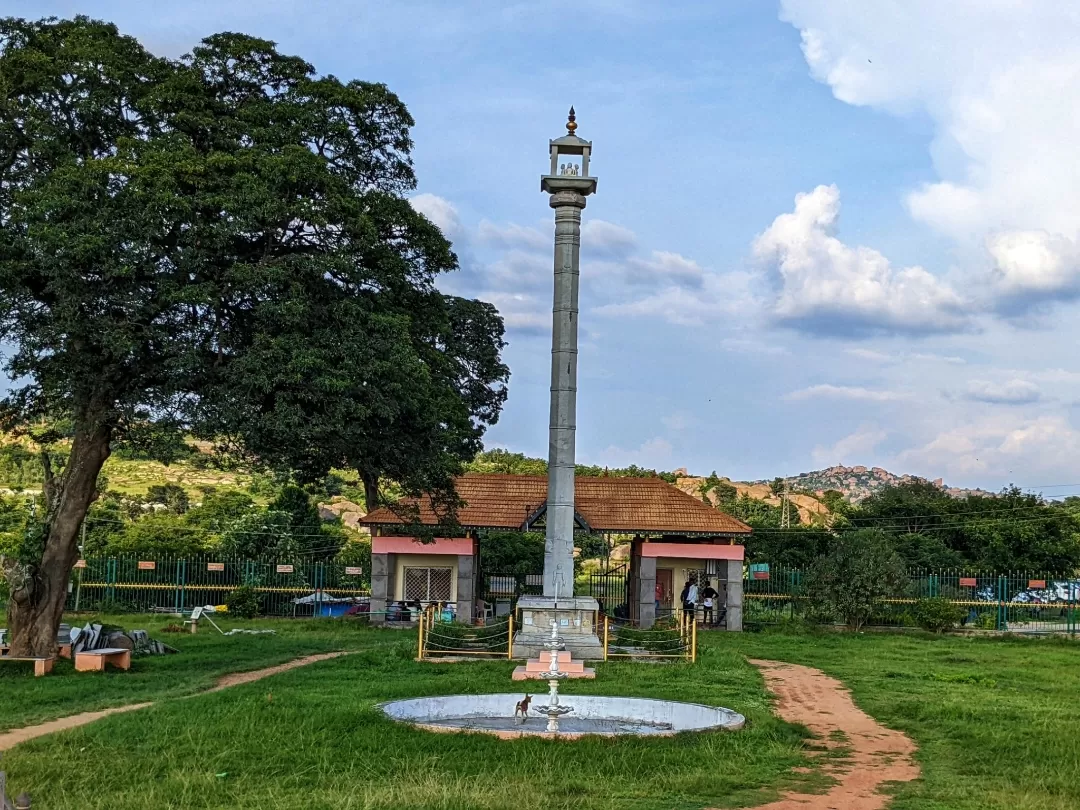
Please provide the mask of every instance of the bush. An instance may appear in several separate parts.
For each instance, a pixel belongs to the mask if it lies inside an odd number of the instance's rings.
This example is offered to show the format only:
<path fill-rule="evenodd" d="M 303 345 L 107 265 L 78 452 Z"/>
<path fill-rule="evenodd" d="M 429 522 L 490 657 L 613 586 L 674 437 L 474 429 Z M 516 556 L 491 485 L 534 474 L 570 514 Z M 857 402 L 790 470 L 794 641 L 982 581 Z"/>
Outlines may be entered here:
<path fill-rule="evenodd" d="M 834 538 L 826 554 L 816 560 L 809 571 L 807 592 L 811 602 L 824 612 L 840 618 L 851 629 L 857 631 L 864 626 L 884 599 L 903 585 L 906 573 L 903 562 L 884 533 L 873 529 L 864 529 L 841 534 Z"/>
<path fill-rule="evenodd" d="M 229 614 L 237 617 L 250 619 L 259 615 L 262 608 L 262 597 L 253 585 L 242 585 L 229 593 L 226 599 Z"/>
<path fill-rule="evenodd" d="M 912 612 L 914 619 L 919 626 L 928 631 L 939 633 L 954 629 L 964 617 L 964 610 L 943 597 L 931 597 L 921 599 L 917 601 Z"/>

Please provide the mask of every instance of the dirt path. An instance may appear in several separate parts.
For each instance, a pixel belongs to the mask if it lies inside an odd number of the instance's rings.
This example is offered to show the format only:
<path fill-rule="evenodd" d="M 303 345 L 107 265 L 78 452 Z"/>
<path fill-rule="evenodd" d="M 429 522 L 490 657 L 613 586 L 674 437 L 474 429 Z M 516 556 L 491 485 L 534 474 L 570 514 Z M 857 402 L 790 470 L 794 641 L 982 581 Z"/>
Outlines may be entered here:
<path fill-rule="evenodd" d="M 6 751 L 23 742 L 57 732 L 85 725 L 110 715 L 134 711 L 152 706 L 154 702 L 145 702 L 72 715 L 37 725 L 0 732 L 0 752 Z M 235 686 L 260 680 L 273 675 L 303 666 L 349 654 L 346 650 L 328 653 L 311 655 L 292 660 L 287 663 L 258 670 L 228 674 L 219 678 L 214 687 L 192 696 L 212 693 Z"/>
<path fill-rule="evenodd" d="M 838 781 L 825 794 L 788 794 L 780 800 L 761 806 L 755 810 L 883 810 L 891 798 L 878 790 L 886 783 L 910 781 L 918 778 L 920 771 L 913 758 L 916 746 L 905 734 L 884 727 L 858 708 L 842 683 L 813 668 L 773 661 L 751 660 L 753 664 L 761 669 L 767 686 L 777 696 L 777 711 L 784 720 L 803 724 L 821 738 L 820 742 L 828 749 L 850 749 L 849 755 L 825 764 L 823 770 Z"/>

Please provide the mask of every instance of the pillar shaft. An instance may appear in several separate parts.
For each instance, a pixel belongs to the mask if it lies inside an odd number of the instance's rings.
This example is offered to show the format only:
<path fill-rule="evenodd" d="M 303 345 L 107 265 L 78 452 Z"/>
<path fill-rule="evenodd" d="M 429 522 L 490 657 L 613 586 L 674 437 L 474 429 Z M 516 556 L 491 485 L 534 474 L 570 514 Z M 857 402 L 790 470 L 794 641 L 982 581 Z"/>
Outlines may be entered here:
<path fill-rule="evenodd" d="M 560 191 L 552 195 L 549 203 L 555 210 L 554 289 L 549 440 L 549 475 L 546 520 L 544 581 L 544 596 L 572 596 L 574 583 L 573 570 L 574 496 L 578 330 L 579 262 L 581 210 L 586 206 L 585 197 L 574 191 Z"/>

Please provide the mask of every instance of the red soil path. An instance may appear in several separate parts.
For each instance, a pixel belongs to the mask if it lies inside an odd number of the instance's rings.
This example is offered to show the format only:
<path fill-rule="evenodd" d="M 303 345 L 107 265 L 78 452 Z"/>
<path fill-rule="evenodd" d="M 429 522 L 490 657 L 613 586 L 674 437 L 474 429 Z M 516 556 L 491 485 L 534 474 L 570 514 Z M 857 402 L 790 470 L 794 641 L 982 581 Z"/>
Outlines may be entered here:
<path fill-rule="evenodd" d="M 761 669 L 767 686 L 777 697 L 777 710 L 782 719 L 807 726 L 827 749 L 847 749 L 849 754 L 823 765 L 824 772 L 836 779 L 836 783 L 824 794 L 789 793 L 779 800 L 761 806 L 755 810 L 883 810 L 891 798 L 879 791 L 884 784 L 908 781 L 918 778 L 920 771 L 913 758 L 916 748 L 911 739 L 904 734 L 881 725 L 855 705 L 848 690 L 838 681 L 813 668 L 773 661 L 753 660 L 753 664 Z"/>

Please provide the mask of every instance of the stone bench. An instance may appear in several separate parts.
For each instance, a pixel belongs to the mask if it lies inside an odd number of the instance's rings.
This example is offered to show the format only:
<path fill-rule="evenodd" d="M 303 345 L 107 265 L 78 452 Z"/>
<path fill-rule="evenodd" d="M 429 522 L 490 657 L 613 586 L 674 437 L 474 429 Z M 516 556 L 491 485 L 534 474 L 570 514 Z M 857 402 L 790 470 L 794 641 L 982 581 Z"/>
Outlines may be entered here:
<path fill-rule="evenodd" d="M 0 661 L 27 662 L 33 662 L 35 677 L 41 677 L 51 672 L 55 662 L 55 658 L 51 657 L 29 657 L 11 656 L 9 648 L 2 648 L 0 651 Z"/>
<path fill-rule="evenodd" d="M 107 663 L 123 670 L 129 670 L 131 661 L 131 650 L 116 648 L 105 648 L 96 650 L 80 651 L 74 654 L 76 671 L 105 671 Z"/>

